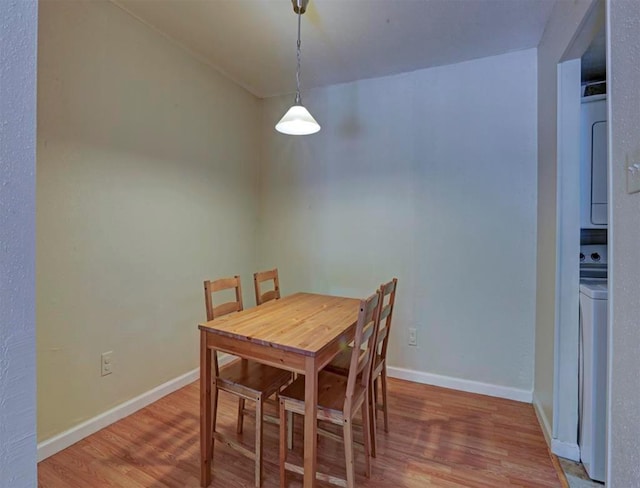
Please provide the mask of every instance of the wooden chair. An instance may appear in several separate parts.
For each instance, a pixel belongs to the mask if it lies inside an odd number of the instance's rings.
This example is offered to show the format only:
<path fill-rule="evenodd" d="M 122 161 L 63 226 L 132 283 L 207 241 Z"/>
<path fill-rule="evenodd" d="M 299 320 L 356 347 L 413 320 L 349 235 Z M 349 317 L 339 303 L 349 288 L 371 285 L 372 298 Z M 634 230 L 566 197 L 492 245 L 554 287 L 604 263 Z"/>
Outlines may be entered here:
<path fill-rule="evenodd" d="M 371 395 L 370 402 L 372 426 L 372 443 L 371 448 L 373 457 L 376 457 L 377 442 L 376 444 L 377 425 L 376 416 L 377 410 L 382 410 L 384 417 L 384 431 L 389 433 L 387 386 L 387 375 L 386 360 L 390 330 L 397 286 L 397 278 L 393 278 L 390 282 L 381 285 L 379 289 L 381 296 L 381 308 L 378 332 L 376 338 L 375 356 L 372 362 L 371 385 Z M 346 376 L 349 370 L 349 363 L 351 356 L 351 347 L 349 349 L 335 358 L 325 369 Z M 380 376 L 382 389 L 382 403 L 378 403 L 378 395 L 377 380 Z"/>
<path fill-rule="evenodd" d="M 339 425 L 343 427 L 346 468 L 346 480 L 322 473 L 316 473 L 316 479 L 351 488 L 355 487 L 355 478 L 353 430 L 353 420 L 359 408 L 362 412 L 365 459 L 365 476 L 370 477 L 370 447 L 371 443 L 369 397 L 371 362 L 375 346 L 375 338 L 378 328 L 381 296 L 379 291 L 367 299 L 361 301 L 348 377 L 323 370 L 318 373 L 318 392 L 317 419 Z M 301 376 L 280 393 L 280 487 L 286 487 L 286 470 L 304 474 L 303 467 L 287 462 L 286 436 L 287 432 L 287 413 L 292 412 L 303 416 L 305 412 L 305 378 Z M 316 442 L 316 438 L 309 439 L 304 438 L 304 443 Z"/>
<path fill-rule="evenodd" d="M 263 406 L 266 399 L 278 391 L 291 380 L 291 373 L 286 371 L 252 361 L 238 359 L 220 369 L 218 363 L 217 352 L 213 351 L 214 383 L 212 390 L 212 425 L 213 435 L 212 444 L 216 439 L 255 461 L 255 486 L 260 488 L 262 479 Z M 238 396 L 238 415 L 236 429 L 237 433 L 242 433 L 246 398 L 256 402 L 255 426 L 255 451 L 250 450 L 235 440 L 216 432 L 216 421 L 219 389 Z M 206 310 L 208 322 L 227 314 L 243 310 L 241 286 L 239 275 L 232 278 L 226 278 L 204 282 Z M 230 301 L 214 306 L 213 294 L 226 290 L 235 290 L 235 301 Z"/>
<path fill-rule="evenodd" d="M 280 291 L 277 267 L 276 269 L 254 273 L 254 286 L 255 290 L 256 304 L 259 305 L 271 300 L 280 298 Z M 273 288 L 263 292 L 261 290 L 261 284 L 267 281 L 273 281 Z"/>

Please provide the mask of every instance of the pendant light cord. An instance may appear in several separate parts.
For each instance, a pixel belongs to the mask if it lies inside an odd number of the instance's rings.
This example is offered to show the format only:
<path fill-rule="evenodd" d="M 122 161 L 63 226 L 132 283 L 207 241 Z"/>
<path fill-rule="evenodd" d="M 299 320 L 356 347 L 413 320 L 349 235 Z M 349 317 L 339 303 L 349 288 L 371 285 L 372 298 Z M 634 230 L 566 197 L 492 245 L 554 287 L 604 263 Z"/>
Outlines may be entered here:
<path fill-rule="evenodd" d="M 298 22 L 297 45 L 297 58 L 296 81 L 296 86 L 297 88 L 295 102 L 298 105 L 302 105 L 300 91 L 300 82 L 301 60 L 301 20 L 302 0 L 297 0 L 298 10 Z"/>

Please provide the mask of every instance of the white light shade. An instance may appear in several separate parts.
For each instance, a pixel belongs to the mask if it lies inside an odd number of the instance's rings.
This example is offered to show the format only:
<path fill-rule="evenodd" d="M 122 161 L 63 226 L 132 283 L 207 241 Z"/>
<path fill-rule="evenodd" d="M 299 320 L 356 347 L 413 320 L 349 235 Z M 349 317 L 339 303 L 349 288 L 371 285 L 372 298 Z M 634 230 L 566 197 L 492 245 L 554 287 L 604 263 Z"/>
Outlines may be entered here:
<path fill-rule="evenodd" d="M 308 135 L 320 131 L 321 127 L 305 107 L 297 104 L 292 106 L 275 126 L 276 130 L 284 134 L 293 135 Z"/>

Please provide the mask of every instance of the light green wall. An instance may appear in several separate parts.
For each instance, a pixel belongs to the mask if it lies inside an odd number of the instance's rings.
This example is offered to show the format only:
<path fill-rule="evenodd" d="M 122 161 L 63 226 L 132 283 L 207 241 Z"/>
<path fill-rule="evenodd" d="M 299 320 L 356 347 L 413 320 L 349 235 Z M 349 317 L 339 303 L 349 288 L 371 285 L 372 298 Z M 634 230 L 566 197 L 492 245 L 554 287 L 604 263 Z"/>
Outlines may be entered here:
<path fill-rule="evenodd" d="M 203 279 L 241 273 L 245 281 L 245 301 L 252 304 L 250 280 L 254 267 L 257 202 L 257 148 L 260 101 L 107 1 L 44 1 L 40 3 L 38 86 L 37 206 L 37 301 L 38 439 L 46 439 L 198 366 L 198 322 L 204 320 Z M 114 372 L 110 376 L 100 377 L 100 354 L 113 350 Z"/>
<path fill-rule="evenodd" d="M 280 265 L 282 287 L 363 297 L 394 275 L 400 278 L 389 357 L 390 366 L 412 369 L 428 381 L 472 381 L 503 388 L 504 394 L 530 399 L 533 383 L 535 287 L 536 133 L 536 49 L 396 75 L 306 91 L 304 101 L 323 128 L 317 135 L 293 138 L 276 133 L 272 127 L 291 102 L 291 97 L 279 97 L 265 101 L 261 190 L 262 202 L 260 264 L 264 267 Z M 418 347 L 408 346 L 408 328 L 417 328 Z"/>

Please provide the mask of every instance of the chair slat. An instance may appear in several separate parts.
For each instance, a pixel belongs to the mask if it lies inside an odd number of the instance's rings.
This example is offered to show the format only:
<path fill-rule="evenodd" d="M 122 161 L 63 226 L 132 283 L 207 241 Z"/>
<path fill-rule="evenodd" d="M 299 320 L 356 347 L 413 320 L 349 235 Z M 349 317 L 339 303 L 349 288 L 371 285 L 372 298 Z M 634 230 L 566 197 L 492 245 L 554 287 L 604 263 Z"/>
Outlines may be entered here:
<path fill-rule="evenodd" d="M 237 286 L 239 286 L 239 278 L 240 277 L 236 276 L 232 278 L 224 278 L 213 281 L 211 287 L 211 292 L 218 292 L 223 290 L 235 288 Z"/>
<path fill-rule="evenodd" d="M 225 315 L 229 313 L 240 311 L 239 307 L 239 303 L 235 301 L 231 302 L 228 302 L 218 305 L 213 308 L 213 317 L 219 317 Z"/>

